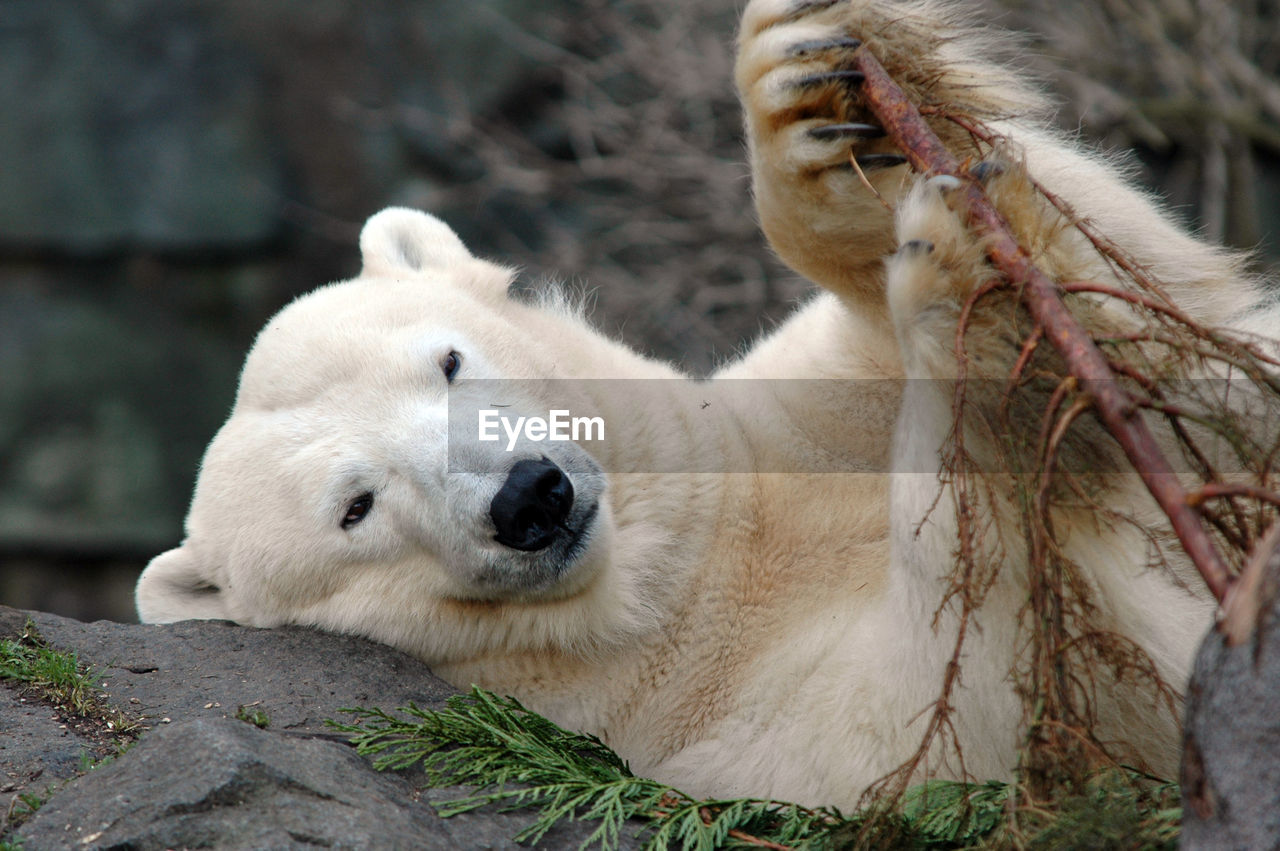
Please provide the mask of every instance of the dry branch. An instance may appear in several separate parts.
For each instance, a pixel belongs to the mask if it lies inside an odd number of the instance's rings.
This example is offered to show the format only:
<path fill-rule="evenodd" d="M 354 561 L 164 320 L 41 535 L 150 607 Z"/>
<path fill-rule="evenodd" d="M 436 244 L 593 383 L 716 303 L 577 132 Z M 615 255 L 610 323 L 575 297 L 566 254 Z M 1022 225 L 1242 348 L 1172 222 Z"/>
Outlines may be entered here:
<path fill-rule="evenodd" d="M 865 46 L 856 52 L 853 65 L 866 76 L 861 89 L 862 99 L 916 171 L 928 175 L 949 175 L 962 181 L 957 191 L 969 225 L 987 242 L 989 259 L 1007 281 L 1020 288 L 1022 304 L 1066 363 L 1069 370 L 1093 400 L 1097 412 L 1164 513 L 1185 550 L 1214 596 L 1221 602 L 1231 584 L 1231 575 L 1166 458 L 1143 420 L 1140 405 L 1125 391 L 1104 355 L 1061 300 L 1059 287 L 1033 264 L 983 190 L 959 160 L 942 144 L 915 107 Z"/>
<path fill-rule="evenodd" d="M 1234 583 L 1222 605 L 1223 613 L 1219 629 L 1224 635 L 1227 647 L 1240 645 L 1255 633 L 1264 610 L 1271 604 L 1276 593 L 1275 579 L 1280 573 L 1280 523 L 1276 523 L 1258 543 L 1238 581 Z M 1265 587 L 1269 580 L 1272 587 Z"/>

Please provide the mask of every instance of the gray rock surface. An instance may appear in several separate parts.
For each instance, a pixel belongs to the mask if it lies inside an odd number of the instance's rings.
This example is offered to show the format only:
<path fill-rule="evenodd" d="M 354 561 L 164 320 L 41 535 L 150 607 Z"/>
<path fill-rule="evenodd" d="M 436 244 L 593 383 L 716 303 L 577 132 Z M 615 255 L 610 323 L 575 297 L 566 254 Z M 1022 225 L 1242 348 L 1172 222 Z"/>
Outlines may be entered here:
<path fill-rule="evenodd" d="M 323 722 L 349 707 L 441 706 L 453 690 L 412 657 L 361 639 L 294 628 L 259 630 L 221 622 L 188 622 L 164 626 L 91 623 L 0 607 L 0 638 L 17 636 L 30 616 L 49 645 L 74 652 L 93 669 L 112 706 L 141 717 L 149 728 L 134 746 L 107 763 L 86 771 L 87 764 L 111 750 L 54 710 L 5 683 L 0 694 L 0 812 L 21 794 L 48 795 L 48 801 L 16 831 L 26 851 L 67 847 L 153 849 L 184 847 L 251 848 L 339 847 L 344 848 L 516 848 L 512 839 L 531 819 L 529 813 L 481 811 L 440 819 L 429 802 L 462 794 L 464 789 L 420 790 L 415 772 L 377 772 Z M 569 824 L 545 838 L 542 848 L 575 847 L 592 828 Z M 270 723 L 264 730 L 234 718 L 242 705 L 264 712 Z"/>
<path fill-rule="evenodd" d="M 1273 557 L 1261 590 L 1262 608 L 1249 638 L 1231 647 L 1224 633 L 1213 629 L 1200 648 L 1187 694 L 1182 772 L 1183 822 L 1181 845 L 1185 848 L 1280 848 L 1280 593 L 1280 558 Z"/>
<path fill-rule="evenodd" d="M 427 807 L 405 805 L 414 801 L 412 786 L 402 778 L 374 773 L 350 748 L 338 743 L 279 735 L 236 720 L 198 718 L 159 727 L 120 759 L 94 770 L 55 796 L 21 831 L 27 847 L 131 847 L 135 848 L 210 847 L 272 848 L 315 845 L 335 847 L 457 847 L 457 841 L 441 830 Z"/>

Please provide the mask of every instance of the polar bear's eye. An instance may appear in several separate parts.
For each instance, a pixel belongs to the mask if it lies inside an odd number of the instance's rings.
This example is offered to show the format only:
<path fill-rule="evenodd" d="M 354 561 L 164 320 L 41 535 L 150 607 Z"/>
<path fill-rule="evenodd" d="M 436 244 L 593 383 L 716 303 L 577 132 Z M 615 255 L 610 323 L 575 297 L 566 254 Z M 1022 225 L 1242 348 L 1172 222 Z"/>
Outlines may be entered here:
<path fill-rule="evenodd" d="M 364 519 L 373 506 L 374 499 L 372 493 L 366 492 L 350 503 L 340 523 L 342 529 L 348 529 L 354 526 Z"/>
<path fill-rule="evenodd" d="M 442 370 L 448 382 L 452 382 L 461 366 L 461 355 L 455 351 L 450 351 L 441 363 Z"/>

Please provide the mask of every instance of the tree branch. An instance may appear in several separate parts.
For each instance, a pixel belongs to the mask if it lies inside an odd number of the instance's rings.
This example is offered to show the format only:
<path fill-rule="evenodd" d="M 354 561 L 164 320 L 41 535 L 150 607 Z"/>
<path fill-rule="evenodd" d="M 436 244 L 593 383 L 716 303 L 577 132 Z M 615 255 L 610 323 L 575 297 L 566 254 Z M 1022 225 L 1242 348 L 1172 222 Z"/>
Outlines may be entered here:
<path fill-rule="evenodd" d="M 917 110 L 868 49 L 864 47 L 855 52 L 854 67 L 866 76 L 861 88 L 862 99 L 916 171 L 926 175 L 948 175 L 961 179 L 960 196 L 969 225 L 988 242 L 988 257 L 1007 280 L 1020 288 L 1023 305 L 1067 364 L 1069 371 L 1094 399 L 1096 411 L 1164 513 L 1185 550 L 1214 596 L 1221 602 L 1231 584 L 1231 576 L 1172 469 L 1143 420 L 1141 410 L 1118 381 L 1107 360 L 1061 300 L 1059 287 L 1036 267 L 1011 234 L 1010 228 L 960 161 L 939 140 Z"/>

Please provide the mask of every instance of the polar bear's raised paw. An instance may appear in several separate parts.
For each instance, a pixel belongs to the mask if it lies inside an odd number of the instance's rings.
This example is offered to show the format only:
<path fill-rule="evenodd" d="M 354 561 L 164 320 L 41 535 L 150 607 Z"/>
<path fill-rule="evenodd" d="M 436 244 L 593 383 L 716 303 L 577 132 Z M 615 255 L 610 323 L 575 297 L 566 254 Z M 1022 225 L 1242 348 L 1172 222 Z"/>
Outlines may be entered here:
<path fill-rule="evenodd" d="M 870 51 L 915 105 L 929 108 L 926 120 L 945 145 L 961 159 L 987 155 L 965 128 L 944 116 L 957 113 L 981 124 L 1035 115 L 1044 101 L 1017 75 L 979 57 L 1000 51 L 1001 37 L 972 22 L 956 4 L 921 0 L 879 3 L 868 0 L 751 0 L 743 14 L 735 76 L 745 113 L 756 205 L 763 229 L 780 257 L 797 272 L 867 309 L 883 306 L 883 259 L 896 248 L 892 213 L 910 190 L 917 177 L 865 103 L 855 51 Z"/>
<path fill-rule="evenodd" d="M 862 74 L 854 68 L 853 53 L 863 45 L 852 4 L 821 1 L 802 3 L 754 0 L 744 14 L 736 76 L 745 109 L 757 206 L 766 235 L 789 265 L 831 290 L 848 293 L 867 287 L 865 268 L 893 250 L 892 219 L 879 199 L 863 183 L 869 178 L 880 195 L 893 200 L 907 174 L 903 157 L 861 101 Z"/>
<path fill-rule="evenodd" d="M 780 39 L 775 32 L 761 42 L 757 60 L 770 67 L 754 84 L 758 114 L 752 116 L 757 126 L 773 128 L 772 144 L 786 150 L 788 166 L 796 179 L 817 179 L 830 169 L 838 170 L 836 177 L 852 176 L 854 159 L 865 172 L 900 165 L 907 161 L 899 154 L 882 150 L 885 132 L 860 105 L 858 90 L 864 80 L 863 74 L 852 67 L 852 53 L 862 45 L 859 39 L 835 32 L 816 38 L 808 38 L 808 21 L 791 34 L 786 26 Z"/>

